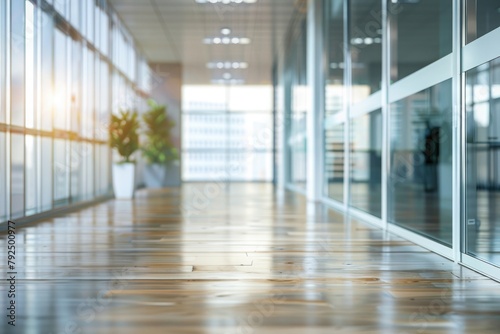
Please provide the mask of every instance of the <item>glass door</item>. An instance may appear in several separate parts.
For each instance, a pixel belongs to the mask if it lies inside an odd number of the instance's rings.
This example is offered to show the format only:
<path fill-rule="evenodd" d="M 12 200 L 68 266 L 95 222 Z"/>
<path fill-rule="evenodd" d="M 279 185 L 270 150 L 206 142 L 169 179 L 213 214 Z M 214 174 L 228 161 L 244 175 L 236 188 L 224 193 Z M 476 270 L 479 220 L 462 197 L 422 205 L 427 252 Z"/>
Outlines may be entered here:
<path fill-rule="evenodd" d="M 466 147 L 467 152 L 466 165 L 467 182 L 466 191 L 466 223 L 465 231 L 466 235 L 465 250 L 466 254 L 471 256 L 496 265 L 500 265 L 500 88 L 500 57 L 470 70 L 466 74 L 466 136 L 467 140 Z"/>

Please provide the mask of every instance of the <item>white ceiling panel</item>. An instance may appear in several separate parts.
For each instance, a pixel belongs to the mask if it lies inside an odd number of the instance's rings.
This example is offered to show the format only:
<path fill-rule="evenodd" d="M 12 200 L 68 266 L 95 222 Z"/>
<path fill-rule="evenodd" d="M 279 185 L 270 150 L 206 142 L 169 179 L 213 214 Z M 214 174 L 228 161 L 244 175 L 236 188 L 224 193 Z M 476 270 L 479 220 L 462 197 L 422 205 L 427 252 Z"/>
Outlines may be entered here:
<path fill-rule="evenodd" d="M 255 3 L 247 4 L 200 4 L 193 0 L 109 0 L 133 36 L 150 63 L 181 62 L 184 66 L 184 82 L 188 84 L 209 84 L 213 80 L 221 79 L 224 73 L 230 72 L 233 78 L 244 79 L 246 84 L 271 84 L 271 70 L 273 55 L 281 47 L 296 5 L 297 0 L 259 0 Z M 245 37 L 251 39 L 251 44 L 245 45 L 203 44 L 205 38 L 222 37 L 221 28 L 231 28 L 230 37 Z M 206 68 L 208 62 L 225 62 L 247 62 L 250 66 L 246 69 L 222 70 Z"/>

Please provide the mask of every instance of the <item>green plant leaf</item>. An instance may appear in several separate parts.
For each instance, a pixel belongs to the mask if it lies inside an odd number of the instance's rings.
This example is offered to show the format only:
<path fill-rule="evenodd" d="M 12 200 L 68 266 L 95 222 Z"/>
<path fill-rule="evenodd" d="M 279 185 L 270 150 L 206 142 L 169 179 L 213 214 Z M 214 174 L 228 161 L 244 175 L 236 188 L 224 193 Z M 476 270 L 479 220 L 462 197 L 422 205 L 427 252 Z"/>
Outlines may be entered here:
<path fill-rule="evenodd" d="M 142 116 L 145 128 L 144 133 L 146 140 L 144 144 L 142 145 L 141 150 L 148 163 L 160 163 L 165 164 L 177 160 L 178 158 L 177 150 L 174 146 L 171 137 L 171 131 L 175 124 L 168 116 L 165 105 L 160 105 L 155 101 L 150 99 L 148 102 L 149 110 L 145 113 Z"/>
<path fill-rule="evenodd" d="M 134 162 L 129 159 L 133 153 L 139 149 L 139 133 L 138 135 L 139 125 L 138 114 L 134 111 L 129 111 L 121 110 L 118 115 L 113 114 L 111 117 L 109 127 L 109 144 L 111 148 L 116 150 L 123 159 L 121 162 Z"/>

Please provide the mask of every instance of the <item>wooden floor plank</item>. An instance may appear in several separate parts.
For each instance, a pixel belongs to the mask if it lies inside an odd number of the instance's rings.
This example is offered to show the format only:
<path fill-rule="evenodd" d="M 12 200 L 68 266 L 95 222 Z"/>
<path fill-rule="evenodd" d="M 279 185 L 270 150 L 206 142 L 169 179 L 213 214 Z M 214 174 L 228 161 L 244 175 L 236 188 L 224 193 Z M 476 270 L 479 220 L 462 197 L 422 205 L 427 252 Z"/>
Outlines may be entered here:
<path fill-rule="evenodd" d="M 234 184 L 201 201 L 194 196 L 203 191 L 203 184 L 186 184 L 182 188 L 139 191 L 134 201 L 111 201 L 73 213 L 55 217 L 17 231 L 16 329 L 8 326 L 3 315 L 0 333 L 210 333 L 225 334 L 256 333 L 260 334 L 303 333 L 311 334 L 352 333 L 500 333 L 500 284 L 398 237 L 388 234 L 319 205 L 309 206 L 302 196 L 290 193 L 278 193 L 268 184 Z M 6 249 L 6 234 L 0 237 L 0 249 Z M 6 260 L 0 263 L 2 277 L 6 276 Z M 2 302 L 6 300 L 6 285 L 2 283 Z"/>

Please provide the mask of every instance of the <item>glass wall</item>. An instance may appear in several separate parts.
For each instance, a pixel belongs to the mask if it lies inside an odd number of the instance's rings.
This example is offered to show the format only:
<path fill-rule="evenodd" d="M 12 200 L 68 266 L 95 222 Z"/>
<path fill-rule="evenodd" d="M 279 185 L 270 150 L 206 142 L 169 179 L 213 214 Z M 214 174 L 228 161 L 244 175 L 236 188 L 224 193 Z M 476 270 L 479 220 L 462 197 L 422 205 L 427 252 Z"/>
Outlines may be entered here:
<path fill-rule="evenodd" d="M 0 189 L 0 222 L 7 220 L 9 209 L 8 211 L 10 196 L 10 185 L 8 182 L 7 172 L 9 168 L 7 160 L 8 151 L 7 148 L 7 137 L 4 124 L 7 122 L 7 107 L 6 105 L 7 93 L 6 89 L 0 89 L 0 163 Z M 1 0 L 0 5 L 0 51 L 0 77 L 0 87 L 6 87 L 7 82 L 6 73 L 6 64 L 7 56 L 6 47 L 7 43 L 6 39 L 7 35 L 6 8 L 6 2 Z"/>
<path fill-rule="evenodd" d="M 212 180 L 229 181 L 273 181 L 273 124 L 272 103 L 272 87 L 268 85 L 256 86 L 221 85 L 205 86 L 187 85 L 183 87 L 182 144 L 182 180 L 187 181 L 208 181 Z"/>
<path fill-rule="evenodd" d="M 111 153 L 107 143 L 107 124 L 113 108 L 111 101 L 132 109 L 137 108 L 147 94 L 144 84 L 137 85 L 139 67 L 143 73 L 147 71 L 147 67 L 138 65 L 134 43 L 105 1 L 55 1 L 53 7 L 50 3 L 25 0 L 9 0 L 0 2 L 0 84 L 2 88 L 0 97 L 0 222 L 32 215 L 59 207 L 110 194 L 110 179 Z M 116 73 L 123 81 L 128 90 L 124 96 L 110 98 L 115 88 L 111 86 L 110 73 Z M 117 44 L 118 53 L 110 55 L 110 40 Z M 114 34 L 111 40 L 109 26 Z"/>
<path fill-rule="evenodd" d="M 391 26 L 390 24 L 391 46 L 391 80 L 394 82 L 407 76 L 452 52 L 452 0 L 423 0 L 402 6 L 390 12 Z"/>
<path fill-rule="evenodd" d="M 297 18 L 289 32 L 289 38 L 292 42 L 287 46 L 288 52 L 286 52 L 284 72 L 284 96 L 286 96 L 286 100 L 284 104 L 284 120 L 286 137 L 284 150 L 284 154 L 286 161 L 287 170 L 286 175 L 286 181 L 288 185 L 304 190 L 306 185 L 307 169 L 307 165 L 306 161 L 307 155 L 307 105 L 308 101 L 307 82 L 307 55 L 306 51 L 307 44 L 306 21 L 303 15 Z"/>
<path fill-rule="evenodd" d="M 451 79 L 400 100 L 391 104 L 390 123 L 390 172 L 388 189 L 389 222 L 400 225 L 450 246 L 452 241 L 452 114 Z"/>
<path fill-rule="evenodd" d="M 379 0 L 353 0 L 349 2 L 349 51 L 351 56 L 350 61 L 350 67 L 352 87 L 352 104 L 361 101 L 371 94 L 381 89 L 382 67 L 382 28 L 381 23 L 382 2 Z"/>
<path fill-rule="evenodd" d="M 325 2 L 325 12 L 324 23 L 326 33 L 324 37 L 324 44 L 327 51 L 327 58 L 325 83 L 324 124 L 323 138 L 324 152 L 323 162 L 324 160 L 325 188 L 322 192 L 327 196 L 340 202 L 343 202 L 344 190 L 344 124 L 344 120 L 339 118 L 343 111 L 346 100 L 346 90 L 344 84 L 345 77 L 344 74 L 345 65 L 344 56 L 344 3 L 340 2 Z"/>
<path fill-rule="evenodd" d="M 411 240 L 441 254 L 496 277 L 500 278 L 500 229 L 497 225 L 500 183 L 499 130 L 500 126 L 500 7 L 497 0 L 469 0 L 461 2 L 446 0 L 397 1 L 389 0 L 356 0 L 348 1 L 318 0 L 324 4 L 324 47 L 308 50 L 309 54 L 319 53 L 324 58 L 324 92 L 315 92 L 313 98 L 324 98 L 324 123 L 304 137 L 319 136 L 323 138 L 323 153 L 314 160 L 323 167 L 321 177 L 324 201 L 338 208 L 352 209 L 351 213 Z M 293 48 L 299 35 L 289 41 L 289 52 L 280 59 L 276 68 L 283 68 L 280 77 L 293 79 L 300 76 L 301 67 L 292 62 L 306 50 Z M 291 175 L 303 165 L 289 157 L 284 163 Z M 287 97 L 287 85 L 281 83 L 284 92 L 281 105 L 293 104 L 293 90 Z M 285 137 L 289 143 L 297 143 L 292 127 Z M 317 186 L 313 181 L 310 190 Z"/>
<path fill-rule="evenodd" d="M 500 57 L 467 71 L 466 76 L 467 163 L 467 193 L 466 250 L 467 254 L 480 258 L 492 263 L 500 264 L 500 228 L 499 223 L 500 213 L 497 204 L 500 208 L 500 82 Z"/>
<path fill-rule="evenodd" d="M 324 154 L 325 164 L 324 168 L 325 180 L 325 188 L 324 193 L 329 197 L 339 202 L 344 202 L 344 177 L 346 173 L 344 173 L 345 167 L 345 142 L 344 138 L 345 130 L 345 126 L 343 122 L 332 126 L 327 126 L 324 131 L 325 135 L 325 139 L 329 139 L 325 143 Z"/>
<path fill-rule="evenodd" d="M 371 214 L 376 217 L 381 218 L 382 198 L 382 128 L 383 122 L 381 109 L 359 116 L 351 120 L 350 175 L 350 205 L 356 208 Z"/>
<path fill-rule="evenodd" d="M 499 27 L 500 27 L 500 14 L 498 1 L 494 0 L 466 0 L 466 42 L 469 43 Z"/>

